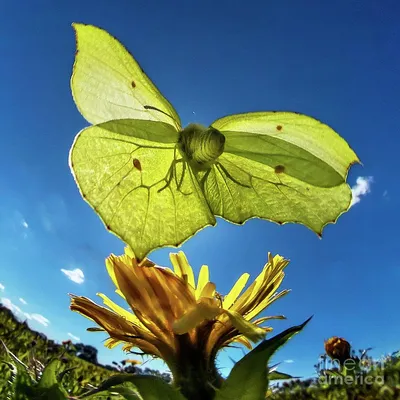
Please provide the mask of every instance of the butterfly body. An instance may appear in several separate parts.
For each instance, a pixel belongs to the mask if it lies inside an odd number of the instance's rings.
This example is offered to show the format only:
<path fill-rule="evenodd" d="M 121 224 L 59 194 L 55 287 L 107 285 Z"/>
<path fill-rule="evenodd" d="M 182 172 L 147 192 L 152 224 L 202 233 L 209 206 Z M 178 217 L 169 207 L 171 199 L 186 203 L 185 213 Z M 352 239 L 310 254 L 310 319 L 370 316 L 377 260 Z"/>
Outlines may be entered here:
<path fill-rule="evenodd" d="M 218 158 L 224 152 L 225 136 L 216 129 L 211 127 L 207 128 L 199 124 L 190 124 L 180 132 L 178 142 L 180 149 L 192 167 L 197 170 L 208 169 Z"/>

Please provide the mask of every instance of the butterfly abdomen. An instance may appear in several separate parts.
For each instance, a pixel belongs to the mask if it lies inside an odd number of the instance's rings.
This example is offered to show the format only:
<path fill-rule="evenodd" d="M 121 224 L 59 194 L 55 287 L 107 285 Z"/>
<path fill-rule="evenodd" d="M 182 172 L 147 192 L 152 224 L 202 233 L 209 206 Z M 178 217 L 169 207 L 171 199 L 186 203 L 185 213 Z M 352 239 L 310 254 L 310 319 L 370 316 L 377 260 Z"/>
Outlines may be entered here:
<path fill-rule="evenodd" d="M 221 132 L 216 129 L 211 127 L 207 128 L 198 124 L 190 124 L 180 132 L 179 141 L 180 150 L 181 150 L 192 165 L 200 168 L 204 167 L 208 168 L 212 163 L 214 163 L 223 152 L 225 143 L 225 137 Z"/>

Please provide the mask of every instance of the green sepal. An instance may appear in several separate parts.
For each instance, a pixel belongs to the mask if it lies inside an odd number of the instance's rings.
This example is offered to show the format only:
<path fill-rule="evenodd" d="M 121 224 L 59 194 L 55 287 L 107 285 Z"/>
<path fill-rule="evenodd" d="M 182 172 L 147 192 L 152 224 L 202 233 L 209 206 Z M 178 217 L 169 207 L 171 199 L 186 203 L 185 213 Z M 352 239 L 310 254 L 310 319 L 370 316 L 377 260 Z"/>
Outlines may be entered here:
<path fill-rule="evenodd" d="M 270 339 L 262 342 L 239 361 L 234 366 L 230 374 L 216 395 L 214 400 L 226 400 L 230 399 L 241 400 L 264 400 L 266 392 L 268 388 L 268 369 L 267 365 L 269 360 L 274 353 L 290 339 L 296 334 L 300 332 L 311 319 L 311 317 L 302 324 L 290 328 Z"/>

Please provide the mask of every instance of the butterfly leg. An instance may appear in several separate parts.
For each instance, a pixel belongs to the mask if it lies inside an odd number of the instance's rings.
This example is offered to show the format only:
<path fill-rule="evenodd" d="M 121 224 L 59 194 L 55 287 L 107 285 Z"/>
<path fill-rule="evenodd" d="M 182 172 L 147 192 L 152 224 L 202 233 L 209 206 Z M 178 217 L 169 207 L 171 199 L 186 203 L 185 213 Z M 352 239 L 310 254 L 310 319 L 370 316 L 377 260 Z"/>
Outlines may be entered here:
<path fill-rule="evenodd" d="M 193 193 L 191 192 L 183 192 L 185 191 L 181 190 L 181 187 L 183 183 L 184 175 L 185 175 L 187 166 L 185 161 L 182 159 L 180 159 L 176 161 L 175 166 L 175 173 L 174 173 L 177 190 L 181 192 L 184 195 L 189 195 Z M 179 180 L 178 181 L 176 166 L 178 163 L 182 163 L 182 170 L 181 175 Z"/>
<path fill-rule="evenodd" d="M 165 181 L 165 185 L 156 191 L 159 193 L 165 189 L 169 186 L 173 178 L 173 174 L 174 172 L 173 168 L 176 161 L 174 160 L 171 164 L 165 177 L 163 180 Z"/>
<path fill-rule="evenodd" d="M 158 193 L 162 191 L 168 187 L 171 183 L 174 178 L 175 182 L 178 191 L 182 193 L 184 195 L 189 195 L 193 192 L 185 192 L 181 189 L 183 182 L 187 166 L 185 161 L 183 158 L 177 159 L 176 160 L 177 153 L 177 149 L 175 146 L 174 153 L 174 160 L 173 160 L 169 169 L 164 179 L 165 181 L 165 185 L 159 189 L 158 188 Z M 183 163 L 182 168 L 181 175 L 179 179 L 178 178 L 177 168 L 176 167 L 179 163 Z"/>
<path fill-rule="evenodd" d="M 215 165 L 221 174 L 223 173 L 231 180 L 235 183 L 243 187 L 250 188 L 252 187 L 249 185 L 247 185 L 238 181 L 234 178 L 232 176 L 228 171 L 221 163 L 217 162 Z"/>

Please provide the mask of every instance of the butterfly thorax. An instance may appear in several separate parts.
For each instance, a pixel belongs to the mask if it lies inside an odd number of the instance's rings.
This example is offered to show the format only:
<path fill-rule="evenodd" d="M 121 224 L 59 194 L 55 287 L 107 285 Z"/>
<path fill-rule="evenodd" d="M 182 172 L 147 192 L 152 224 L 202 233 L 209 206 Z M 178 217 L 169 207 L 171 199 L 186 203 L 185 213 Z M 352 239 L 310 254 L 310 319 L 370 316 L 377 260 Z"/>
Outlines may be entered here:
<path fill-rule="evenodd" d="M 205 127 L 199 124 L 190 124 L 180 132 L 178 143 L 180 149 L 191 166 L 200 169 L 207 169 L 213 164 L 224 151 L 225 137 L 220 131 L 212 127 Z"/>

